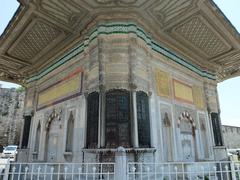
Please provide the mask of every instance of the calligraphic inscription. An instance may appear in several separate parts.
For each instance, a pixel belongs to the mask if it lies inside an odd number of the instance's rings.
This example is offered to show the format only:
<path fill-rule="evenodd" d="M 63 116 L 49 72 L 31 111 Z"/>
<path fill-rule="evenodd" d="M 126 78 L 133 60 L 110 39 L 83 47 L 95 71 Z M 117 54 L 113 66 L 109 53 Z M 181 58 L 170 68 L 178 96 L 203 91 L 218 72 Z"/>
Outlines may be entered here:
<path fill-rule="evenodd" d="M 129 92 L 120 90 L 114 90 L 107 93 L 106 94 L 106 130 L 105 134 L 106 138 L 106 146 L 109 148 L 115 148 L 121 146 L 126 147 L 130 147 L 130 125 L 130 106 L 129 108 L 130 101 L 130 97 Z"/>
<path fill-rule="evenodd" d="M 193 94 L 192 87 L 179 81 L 175 80 L 173 80 L 174 90 L 175 99 L 186 102 L 191 103 L 193 103 Z"/>
<path fill-rule="evenodd" d="M 39 93 L 38 100 L 38 108 L 40 108 L 48 106 L 64 100 L 68 100 L 66 98 L 70 97 L 75 94 L 81 93 L 82 87 L 82 77 L 83 73 L 79 72 L 79 70 L 75 71 L 77 72 L 72 73 L 66 77 L 62 79 L 56 83 L 47 88 Z"/>
<path fill-rule="evenodd" d="M 205 105 L 204 104 L 204 100 L 202 88 L 198 86 L 193 86 L 193 90 L 194 102 L 195 104 L 198 109 L 203 109 Z"/>
<path fill-rule="evenodd" d="M 170 78 L 169 74 L 165 72 L 160 70 L 156 70 L 155 74 L 156 82 L 157 94 L 158 96 L 162 96 L 168 98 L 170 98 Z"/>

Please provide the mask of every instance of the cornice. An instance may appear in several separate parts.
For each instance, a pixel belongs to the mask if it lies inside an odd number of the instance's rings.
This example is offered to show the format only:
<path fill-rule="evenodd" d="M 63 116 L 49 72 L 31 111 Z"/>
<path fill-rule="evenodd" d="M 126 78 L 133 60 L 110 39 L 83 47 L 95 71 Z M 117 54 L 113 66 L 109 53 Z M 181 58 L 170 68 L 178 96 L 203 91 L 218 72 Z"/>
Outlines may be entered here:
<path fill-rule="evenodd" d="M 90 43 L 99 36 L 105 34 L 103 35 L 122 34 L 129 34 L 131 33 L 136 35 L 137 37 L 142 39 L 148 46 L 148 47 L 154 51 L 167 57 L 174 62 L 179 64 L 184 67 L 190 70 L 203 77 L 209 78 L 210 79 L 215 80 L 216 78 L 214 74 L 204 70 L 199 67 L 195 65 L 191 64 L 189 60 L 187 60 L 173 52 L 156 41 L 152 39 L 150 35 L 146 33 L 143 29 L 134 23 L 132 22 L 113 22 L 111 23 L 99 24 L 97 27 L 93 28 L 84 40 L 84 41 L 80 42 L 73 48 L 57 59 L 54 64 L 43 69 L 37 74 L 33 76 L 26 81 L 29 83 L 38 80 L 45 76 L 55 69 L 63 65 L 74 57 L 84 52 L 84 49 L 89 46 Z"/>

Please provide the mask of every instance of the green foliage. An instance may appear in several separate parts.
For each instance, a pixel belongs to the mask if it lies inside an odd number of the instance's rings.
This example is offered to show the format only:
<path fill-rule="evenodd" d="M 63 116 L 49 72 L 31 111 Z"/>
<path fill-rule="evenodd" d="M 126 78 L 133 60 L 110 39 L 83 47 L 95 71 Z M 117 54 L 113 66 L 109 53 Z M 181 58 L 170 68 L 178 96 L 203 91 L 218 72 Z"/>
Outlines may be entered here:
<path fill-rule="evenodd" d="M 206 176 L 205 175 L 204 180 L 209 180 L 209 178 L 210 177 Z"/>
<path fill-rule="evenodd" d="M 25 90 L 26 89 L 22 86 L 19 87 L 15 90 L 20 93 L 24 92 Z"/>
<path fill-rule="evenodd" d="M 3 116 L 7 116 L 8 114 L 8 112 L 2 112 L 1 116 L 2 115 Z"/>

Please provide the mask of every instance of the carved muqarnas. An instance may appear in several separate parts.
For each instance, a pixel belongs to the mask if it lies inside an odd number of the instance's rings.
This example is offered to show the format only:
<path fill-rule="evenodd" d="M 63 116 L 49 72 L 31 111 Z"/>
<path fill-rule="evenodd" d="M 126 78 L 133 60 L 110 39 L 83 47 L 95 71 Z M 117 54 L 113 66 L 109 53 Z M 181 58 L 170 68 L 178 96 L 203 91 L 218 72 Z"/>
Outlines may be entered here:
<path fill-rule="evenodd" d="M 54 108 L 51 114 L 50 114 L 47 120 L 45 127 L 46 130 L 48 131 L 50 127 L 53 120 L 56 119 L 59 121 L 61 120 L 61 116 L 62 110 L 58 110 L 60 111 L 58 113 Z"/>
<path fill-rule="evenodd" d="M 194 120 L 189 113 L 190 112 L 185 111 L 183 112 L 182 112 L 178 119 L 177 125 L 179 129 L 180 127 L 182 131 L 183 130 L 184 130 L 183 124 L 185 120 L 185 124 L 186 122 L 189 123 L 190 123 L 192 134 L 194 137 L 195 135 L 196 125 L 194 121 Z"/>

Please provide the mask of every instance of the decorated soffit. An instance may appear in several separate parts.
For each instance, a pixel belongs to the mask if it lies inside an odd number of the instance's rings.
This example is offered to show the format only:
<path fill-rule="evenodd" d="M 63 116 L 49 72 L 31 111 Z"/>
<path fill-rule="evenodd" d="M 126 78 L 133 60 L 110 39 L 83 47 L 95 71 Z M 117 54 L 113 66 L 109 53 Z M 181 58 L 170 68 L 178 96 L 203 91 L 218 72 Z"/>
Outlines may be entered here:
<path fill-rule="evenodd" d="M 33 75 L 41 72 L 43 68 L 50 66 L 61 55 L 67 50 L 66 47 L 70 47 L 84 39 L 84 34 L 91 30 L 99 21 L 128 22 L 133 22 L 137 24 L 151 36 L 151 40 L 159 43 L 181 57 L 185 59 L 191 64 L 200 68 L 216 74 L 219 81 L 236 76 L 240 74 L 240 40 L 238 32 L 236 31 L 217 7 L 211 0 L 80 0 L 19 0 L 21 5 L 3 34 L 0 39 L 0 79 L 23 84 L 25 80 Z"/>

